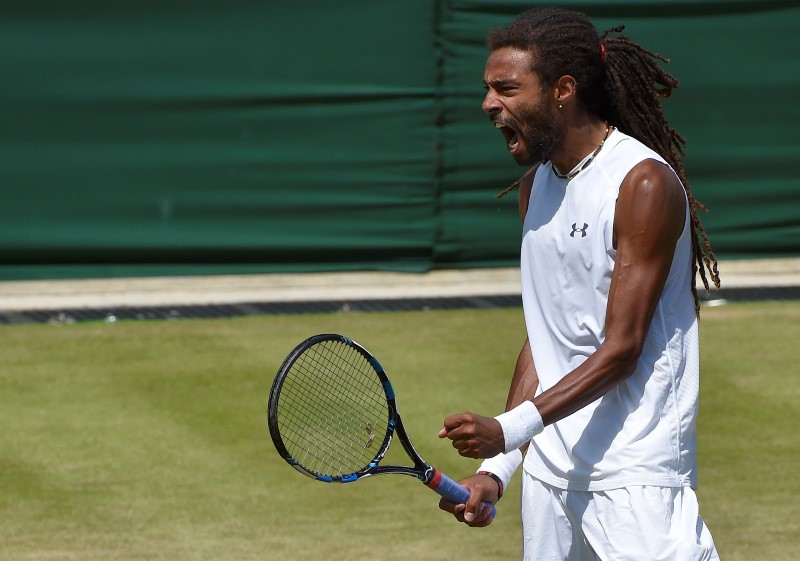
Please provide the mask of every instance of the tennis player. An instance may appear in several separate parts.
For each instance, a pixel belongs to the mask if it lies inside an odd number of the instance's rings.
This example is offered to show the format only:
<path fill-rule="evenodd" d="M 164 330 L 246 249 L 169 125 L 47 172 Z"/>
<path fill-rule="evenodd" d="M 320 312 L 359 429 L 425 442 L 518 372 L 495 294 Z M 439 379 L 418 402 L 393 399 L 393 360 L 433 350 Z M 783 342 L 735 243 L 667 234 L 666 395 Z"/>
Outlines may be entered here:
<path fill-rule="evenodd" d="M 498 502 L 518 466 L 523 465 L 521 498 L 524 560 L 718 560 L 714 541 L 697 509 L 697 422 L 699 377 L 697 272 L 708 290 L 707 274 L 719 286 L 716 261 L 696 212 L 701 206 L 691 194 L 682 163 L 684 140 L 666 121 L 658 98 L 668 96 L 678 82 L 657 63 L 667 60 L 619 34 L 621 26 L 599 35 L 586 15 L 548 7 L 527 12 L 508 25 L 489 32 L 483 109 L 503 135 L 508 151 L 517 163 L 530 168 L 518 183 L 522 219 L 521 284 L 528 337 L 519 356 L 504 413 L 492 418 L 469 413 L 447 416 L 439 436 L 448 438 L 463 457 L 486 458 L 477 474 L 460 482 L 472 491 L 467 505 L 456 505 L 442 500 L 439 506 L 472 527 L 491 523 L 480 501 Z"/>

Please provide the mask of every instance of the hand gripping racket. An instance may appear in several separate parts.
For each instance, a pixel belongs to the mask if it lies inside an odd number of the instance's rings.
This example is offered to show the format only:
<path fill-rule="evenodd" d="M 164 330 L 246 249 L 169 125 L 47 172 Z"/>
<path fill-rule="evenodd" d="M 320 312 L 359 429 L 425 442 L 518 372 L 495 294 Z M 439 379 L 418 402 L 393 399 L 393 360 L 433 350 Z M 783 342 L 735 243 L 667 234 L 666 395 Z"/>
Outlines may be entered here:
<path fill-rule="evenodd" d="M 334 334 L 323 334 L 311 337 L 300 344 L 289 354 L 278 371 L 269 395 L 268 420 L 270 434 L 277 450 L 290 465 L 305 475 L 324 482 L 354 482 L 369 476 L 391 473 L 413 476 L 453 504 L 465 504 L 469 497 L 469 491 L 423 460 L 412 445 L 397 409 L 393 388 L 381 365 L 364 347 L 349 338 Z M 387 451 L 395 432 L 414 467 L 396 465 L 379 465 Z M 484 503 L 491 507 L 491 518 L 497 513 L 493 504 Z"/>

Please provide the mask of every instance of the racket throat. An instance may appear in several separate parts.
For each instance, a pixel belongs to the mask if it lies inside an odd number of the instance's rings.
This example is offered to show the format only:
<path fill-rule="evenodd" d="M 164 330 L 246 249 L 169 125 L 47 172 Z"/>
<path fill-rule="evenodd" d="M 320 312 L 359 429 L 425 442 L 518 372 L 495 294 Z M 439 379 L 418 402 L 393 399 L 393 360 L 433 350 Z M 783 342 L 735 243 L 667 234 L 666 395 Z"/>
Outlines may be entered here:
<path fill-rule="evenodd" d="M 414 447 L 409 438 L 398 412 L 395 410 L 395 423 L 396 421 L 395 431 L 403 448 L 408 456 L 413 461 L 415 468 L 415 474 L 417 478 L 425 484 L 429 486 L 434 477 L 437 470 L 424 462 L 419 454 Z"/>
<path fill-rule="evenodd" d="M 425 471 L 418 478 L 428 487 L 434 490 L 438 488 L 441 482 L 442 474 L 440 471 L 428 465 Z"/>

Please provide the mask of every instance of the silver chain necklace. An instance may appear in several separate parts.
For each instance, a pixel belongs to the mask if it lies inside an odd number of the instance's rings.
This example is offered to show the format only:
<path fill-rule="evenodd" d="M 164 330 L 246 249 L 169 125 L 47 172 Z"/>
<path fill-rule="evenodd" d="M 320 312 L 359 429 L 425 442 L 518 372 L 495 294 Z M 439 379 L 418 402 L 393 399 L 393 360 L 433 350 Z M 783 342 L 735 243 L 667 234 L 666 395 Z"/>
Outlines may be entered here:
<path fill-rule="evenodd" d="M 551 162 L 551 168 L 555 176 L 561 179 L 571 180 L 590 165 L 601 150 L 610 133 L 613 128 L 606 123 L 606 131 L 603 139 L 588 159 L 579 169 L 568 174 L 561 174 Z"/>

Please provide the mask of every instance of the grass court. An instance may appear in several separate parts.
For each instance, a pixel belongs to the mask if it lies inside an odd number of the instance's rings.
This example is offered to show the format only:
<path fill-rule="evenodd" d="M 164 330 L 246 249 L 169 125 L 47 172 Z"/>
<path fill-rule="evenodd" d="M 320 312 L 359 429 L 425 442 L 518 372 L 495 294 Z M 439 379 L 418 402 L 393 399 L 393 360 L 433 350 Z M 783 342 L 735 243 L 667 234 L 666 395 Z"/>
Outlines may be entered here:
<path fill-rule="evenodd" d="M 504 404 L 507 385 L 524 335 L 522 315 L 515 309 L 245 317 L 233 319 L 2 326 L 0 337 L 0 559 L 11 561 L 55 560 L 218 561 L 455 560 L 518 559 L 521 552 L 518 508 L 519 474 L 498 507 L 498 519 L 487 529 L 468 529 L 437 509 L 438 497 L 412 478 L 389 475 L 343 485 L 328 485 L 308 479 L 290 468 L 274 451 L 266 426 L 266 398 L 275 372 L 287 353 L 301 340 L 314 333 L 339 332 L 360 341 L 377 356 L 390 375 L 410 437 L 424 458 L 456 479 L 472 473 L 478 461 L 462 459 L 436 434 L 445 415 L 466 410 L 495 415 Z M 800 383 L 796 342 L 800 337 L 800 302 L 734 304 L 702 310 L 701 329 L 700 502 L 723 561 L 794 561 L 800 527 L 800 481 L 795 474 L 800 463 Z M 399 447 L 386 461 L 405 459 Z"/>

